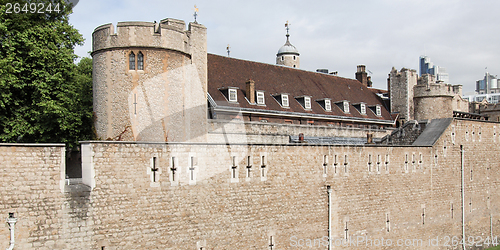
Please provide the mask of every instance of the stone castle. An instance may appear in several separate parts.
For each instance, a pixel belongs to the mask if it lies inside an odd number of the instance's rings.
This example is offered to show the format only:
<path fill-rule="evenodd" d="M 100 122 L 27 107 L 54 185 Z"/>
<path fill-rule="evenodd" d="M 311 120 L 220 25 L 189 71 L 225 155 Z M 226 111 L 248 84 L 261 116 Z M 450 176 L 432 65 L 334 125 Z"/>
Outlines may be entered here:
<path fill-rule="evenodd" d="M 93 32 L 94 102 L 97 134 L 101 140 L 81 142 L 81 172 L 69 177 L 65 144 L 0 144 L 1 173 L 2 178 L 0 212 L 11 222 L 0 228 L 0 248 L 29 249 L 348 249 L 454 249 L 463 248 L 455 240 L 464 238 L 468 249 L 481 249 L 495 241 L 500 230 L 499 191 L 499 124 L 468 113 L 466 102 L 460 98 L 461 87 L 437 82 L 430 76 L 419 77 L 413 70 L 391 70 L 388 81 L 390 101 L 384 97 L 385 91 L 373 89 L 363 65 L 358 66 L 355 79 L 344 78 L 324 72 L 308 72 L 300 69 L 298 50 L 287 40 L 276 56 L 278 66 L 207 54 L 206 27 L 197 23 L 190 23 L 186 31 L 183 20 L 166 19 L 157 23 L 125 22 L 100 26 Z"/>

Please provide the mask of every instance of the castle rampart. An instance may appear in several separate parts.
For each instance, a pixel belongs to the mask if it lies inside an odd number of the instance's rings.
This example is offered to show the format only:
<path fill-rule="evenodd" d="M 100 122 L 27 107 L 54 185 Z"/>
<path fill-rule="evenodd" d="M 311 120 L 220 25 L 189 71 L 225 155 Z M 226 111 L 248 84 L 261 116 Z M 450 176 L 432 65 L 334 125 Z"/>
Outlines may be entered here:
<path fill-rule="evenodd" d="M 270 145 L 266 144 L 167 143 L 155 142 L 82 142 L 88 151 L 83 160 L 90 163 L 94 173 L 90 178 L 94 183 L 92 190 L 74 188 L 79 185 L 66 185 L 61 190 L 61 165 L 64 160 L 64 147 L 49 145 L 29 146 L 13 144 L 0 145 L 0 157 L 3 163 L 3 184 L 0 189 L 5 198 L 0 201 L 0 215 L 14 212 L 20 229 L 16 233 L 17 249 L 149 249 L 153 248 L 172 249 L 208 248 L 219 249 L 266 249 L 272 243 L 278 249 L 298 249 L 299 239 L 321 239 L 328 234 L 328 212 L 330 206 L 332 238 L 335 248 L 352 249 L 350 245 L 344 247 L 334 244 L 346 238 L 357 240 L 359 236 L 374 240 L 392 240 L 392 247 L 362 244 L 360 248 L 379 249 L 429 249 L 429 240 L 439 238 L 439 246 L 432 249 L 450 249 L 445 245 L 446 237 L 460 239 L 464 226 L 466 239 L 493 236 L 500 230 L 500 199 L 497 180 L 500 176 L 498 169 L 500 140 L 498 123 L 454 119 L 434 144 L 419 146 L 390 146 L 372 145 L 356 146 L 297 144 Z M 8 228 L 3 226 L 0 230 L 0 247 L 6 248 L 8 244 Z M 423 241 L 416 247 L 396 244 L 399 239 L 414 239 Z M 331 199 L 328 203 L 328 185 L 331 189 Z M 466 218 L 462 223 L 462 212 Z"/>

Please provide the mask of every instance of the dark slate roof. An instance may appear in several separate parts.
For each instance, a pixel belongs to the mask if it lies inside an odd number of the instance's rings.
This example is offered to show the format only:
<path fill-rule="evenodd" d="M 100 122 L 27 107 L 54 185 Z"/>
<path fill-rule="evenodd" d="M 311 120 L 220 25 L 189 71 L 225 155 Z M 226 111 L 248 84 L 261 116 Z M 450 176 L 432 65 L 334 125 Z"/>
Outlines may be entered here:
<path fill-rule="evenodd" d="M 392 121 L 392 118 L 381 100 L 374 92 L 356 80 L 322 73 L 313 72 L 282 66 L 255 62 L 208 54 L 208 92 L 217 106 L 221 106 L 257 110 L 279 111 L 317 115 L 322 115 L 348 117 L 360 119 L 373 119 L 381 121 Z M 255 81 L 255 89 L 265 91 L 265 106 L 251 105 L 246 98 L 246 82 L 250 79 Z M 229 87 L 237 87 L 238 103 L 229 103 L 220 89 Z M 289 93 L 289 108 L 282 108 L 272 95 Z M 312 110 L 305 110 L 295 98 L 300 96 L 311 96 Z M 329 98 L 332 102 L 332 111 L 327 113 L 315 100 Z M 334 103 L 348 100 L 350 104 L 350 113 L 345 113 Z M 366 103 L 366 115 L 362 115 L 353 105 L 362 102 Z M 377 117 L 369 107 L 380 104 L 382 113 L 382 117 Z"/>
<path fill-rule="evenodd" d="M 439 138 L 449 126 L 452 120 L 452 118 L 445 118 L 441 119 L 435 119 L 431 120 L 425 125 L 425 129 L 423 131 L 418 137 L 412 144 L 414 146 L 432 146 Z"/>

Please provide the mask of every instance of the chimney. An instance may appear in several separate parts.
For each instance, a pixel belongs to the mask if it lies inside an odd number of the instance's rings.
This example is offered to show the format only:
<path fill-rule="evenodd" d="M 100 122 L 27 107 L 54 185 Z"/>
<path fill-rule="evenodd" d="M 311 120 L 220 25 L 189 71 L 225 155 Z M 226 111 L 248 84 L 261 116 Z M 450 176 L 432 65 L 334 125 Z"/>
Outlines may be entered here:
<path fill-rule="evenodd" d="M 256 100 L 255 99 L 255 82 L 251 79 L 246 82 L 246 93 L 248 100 L 251 104 L 255 104 Z"/>
<path fill-rule="evenodd" d="M 366 72 L 366 68 L 365 65 L 358 65 L 357 67 L 357 71 L 355 75 L 356 79 L 360 82 L 365 86 L 368 86 L 368 77 Z"/>

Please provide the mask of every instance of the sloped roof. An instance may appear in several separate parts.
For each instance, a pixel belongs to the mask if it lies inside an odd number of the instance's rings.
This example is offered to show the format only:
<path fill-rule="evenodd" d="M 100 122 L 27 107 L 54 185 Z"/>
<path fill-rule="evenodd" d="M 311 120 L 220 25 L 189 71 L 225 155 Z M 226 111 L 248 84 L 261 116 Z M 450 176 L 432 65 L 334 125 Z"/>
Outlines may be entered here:
<path fill-rule="evenodd" d="M 289 67 L 255 62 L 208 54 L 208 92 L 218 106 L 223 106 L 244 108 L 260 110 L 277 111 L 358 118 L 382 120 L 392 120 L 381 99 L 370 89 L 362 85 L 359 81 L 322 73 L 312 72 Z M 246 98 L 246 82 L 250 79 L 255 81 L 255 89 L 265 91 L 265 107 L 249 103 Z M 238 88 L 237 93 L 237 103 L 230 103 L 219 89 L 234 87 Z M 274 99 L 273 94 L 289 93 L 289 108 L 284 108 Z M 306 111 L 295 98 L 300 96 L 311 96 L 312 109 Z M 332 100 L 332 111 L 327 113 L 316 100 L 327 98 Z M 348 100 L 350 104 L 350 113 L 345 113 L 334 103 Z M 353 105 L 362 102 L 367 103 L 366 115 L 362 115 Z M 367 107 L 381 105 L 381 117 L 375 116 L 377 115 Z"/>
<path fill-rule="evenodd" d="M 426 125 L 424 130 L 419 136 L 412 144 L 414 146 L 433 146 L 440 137 L 449 126 L 451 124 L 452 118 L 443 118 L 441 119 L 434 119 L 429 121 Z"/>

